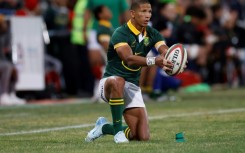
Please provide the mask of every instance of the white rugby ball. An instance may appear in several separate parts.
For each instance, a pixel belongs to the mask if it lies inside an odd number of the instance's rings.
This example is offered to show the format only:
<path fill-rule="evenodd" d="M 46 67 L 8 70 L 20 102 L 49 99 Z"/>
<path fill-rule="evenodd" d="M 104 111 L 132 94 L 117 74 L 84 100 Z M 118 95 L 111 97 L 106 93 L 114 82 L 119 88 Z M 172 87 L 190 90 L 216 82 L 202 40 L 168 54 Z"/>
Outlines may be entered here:
<path fill-rule="evenodd" d="M 183 45 L 184 44 L 177 43 L 179 44 L 175 44 L 170 47 L 165 55 L 165 59 L 166 59 L 173 63 L 174 64 L 173 69 L 172 71 L 166 71 L 167 74 L 171 76 L 177 75 L 178 74 L 182 72 L 183 72 L 185 64 L 186 64 L 187 60 L 187 52 Z"/>

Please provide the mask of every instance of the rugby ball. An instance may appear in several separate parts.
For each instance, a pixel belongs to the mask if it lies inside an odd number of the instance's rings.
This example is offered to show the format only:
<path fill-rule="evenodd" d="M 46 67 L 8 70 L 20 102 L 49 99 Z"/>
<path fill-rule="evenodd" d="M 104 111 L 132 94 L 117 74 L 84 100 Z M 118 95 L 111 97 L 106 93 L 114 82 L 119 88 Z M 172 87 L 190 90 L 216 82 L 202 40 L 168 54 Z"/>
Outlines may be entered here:
<path fill-rule="evenodd" d="M 179 44 L 175 44 L 170 47 L 165 55 L 165 59 L 166 59 L 173 63 L 174 64 L 173 67 L 172 71 L 166 71 L 167 74 L 171 76 L 177 75 L 178 74 L 182 72 L 183 72 L 185 64 L 186 64 L 187 60 L 187 52 L 183 45 L 184 44 L 177 43 Z"/>

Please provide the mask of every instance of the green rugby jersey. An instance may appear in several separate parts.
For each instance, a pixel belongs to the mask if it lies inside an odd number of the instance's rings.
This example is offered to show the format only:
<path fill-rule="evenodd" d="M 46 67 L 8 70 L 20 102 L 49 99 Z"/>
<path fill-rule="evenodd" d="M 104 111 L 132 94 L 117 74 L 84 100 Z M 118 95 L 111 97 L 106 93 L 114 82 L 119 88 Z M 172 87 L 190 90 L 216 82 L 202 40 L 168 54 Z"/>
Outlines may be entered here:
<path fill-rule="evenodd" d="M 139 85 L 139 81 L 141 69 L 141 67 L 135 67 L 129 66 L 121 60 L 116 51 L 116 48 L 124 45 L 128 45 L 130 46 L 132 50 L 134 55 L 145 57 L 148 53 L 153 47 L 157 48 L 161 45 L 165 44 L 164 38 L 162 36 L 158 31 L 153 28 L 148 26 L 145 29 L 144 34 L 144 38 L 140 43 L 139 39 L 140 31 L 137 30 L 131 22 L 131 20 L 130 20 L 125 24 L 116 29 L 111 38 L 107 55 L 108 61 L 107 63 L 105 72 L 103 77 L 115 76 L 119 76 L 124 78 L 125 80 L 134 84 L 138 86 Z"/>
<path fill-rule="evenodd" d="M 102 42 L 105 41 L 109 42 L 112 34 L 113 32 L 114 31 L 112 26 L 110 22 L 109 21 L 101 20 L 99 21 L 99 25 L 97 29 L 97 38 L 98 42 Z"/>

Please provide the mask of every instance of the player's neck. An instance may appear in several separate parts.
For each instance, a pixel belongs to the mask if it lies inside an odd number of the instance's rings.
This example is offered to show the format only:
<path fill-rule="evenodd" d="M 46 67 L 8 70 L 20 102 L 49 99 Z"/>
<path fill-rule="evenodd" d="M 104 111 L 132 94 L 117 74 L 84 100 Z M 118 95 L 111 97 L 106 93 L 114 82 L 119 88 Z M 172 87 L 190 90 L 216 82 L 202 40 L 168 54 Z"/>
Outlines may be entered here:
<path fill-rule="evenodd" d="M 136 20 L 131 19 L 131 22 L 136 29 L 142 33 L 144 32 L 144 27 L 141 26 L 134 21 Z"/>

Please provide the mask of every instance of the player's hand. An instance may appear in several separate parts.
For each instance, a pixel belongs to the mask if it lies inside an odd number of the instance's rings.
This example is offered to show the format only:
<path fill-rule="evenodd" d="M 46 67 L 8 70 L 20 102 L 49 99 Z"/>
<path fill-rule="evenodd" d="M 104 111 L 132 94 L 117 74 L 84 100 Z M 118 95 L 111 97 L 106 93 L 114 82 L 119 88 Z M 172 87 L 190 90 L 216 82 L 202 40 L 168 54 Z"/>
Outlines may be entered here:
<path fill-rule="evenodd" d="M 188 60 L 187 60 L 185 64 L 184 69 L 186 69 L 187 68 Z"/>
<path fill-rule="evenodd" d="M 185 65 L 181 71 L 181 74 L 187 67 L 188 61 L 186 61 Z"/>
<path fill-rule="evenodd" d="M 165 65 L 161 68 L 165 71 L 172 71 L 173 69 L 173 65 L 174 67 L 173 63 L 168 60 L 164 58 L 163 61 L 163 65 Z"/>
<path fill-rule="evenodd" d="M 165 70 L 166 71 L 172 71 L 173 67 L 173 63 L 166 59 L 162 56 L 157 56 L 156 59 L 156 65 Z"/>

